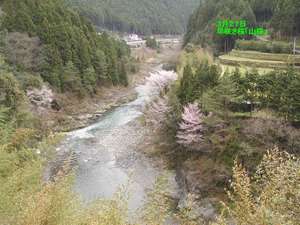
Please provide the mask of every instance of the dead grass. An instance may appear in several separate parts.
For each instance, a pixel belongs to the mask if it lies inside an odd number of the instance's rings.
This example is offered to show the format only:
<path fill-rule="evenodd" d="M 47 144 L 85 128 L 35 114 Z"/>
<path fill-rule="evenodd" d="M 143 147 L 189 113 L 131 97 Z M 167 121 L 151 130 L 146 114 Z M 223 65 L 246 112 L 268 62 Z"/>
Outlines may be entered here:
<path fill-rule="evenodd" d="M 183 51 L 181 54 L 179 58 L 179 62 L 177 66 L 177 71 L 179 75 L 182 75 L 183 74 L 183 70 L 186 65 L 188 65 L 192 66 L 193 69 L 196 69 L 199 65 L 202 62 L 206 61 L 210 64 L 213 64 L 214 62 L 213 56 L 211 52 L 209 50 L 201 48 L 196 48 L 198 49 L 194 49 L 194 51 L 190 52 Z"/>

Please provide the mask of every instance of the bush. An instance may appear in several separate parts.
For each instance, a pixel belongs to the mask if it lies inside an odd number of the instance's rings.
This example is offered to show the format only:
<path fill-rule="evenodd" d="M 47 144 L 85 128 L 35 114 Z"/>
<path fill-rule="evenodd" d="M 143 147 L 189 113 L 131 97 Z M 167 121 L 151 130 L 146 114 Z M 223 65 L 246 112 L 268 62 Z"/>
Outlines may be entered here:
<path fill-rule="evenodd" d="M 146 39 L 146 46 L 153 49 L 158 49 L 159 48 L 159 44 L 157 42 L 155 38 L 150 38 L 150 37 Z"/>
<path fill-rule="evenodd" d="M 27 74 L 23 76 L 23 80 L 22 83 L 23 89 L 36 88 L 40 89 L 42 86 L 42 82 L 43 84 L 42 78 L 38 75 Z"/>
<path fill-rule="evenodd" d="M 13 112 L 17 112 L 17 111 L 20 107 L 24 101 L 24 93 L 20 88 L 19 82 L 13 74 L 4 72 L 1 72 L 0 77 L 0 104 L 4 105 L 6 107 L 10 108 Z"/>
<path fill-rule="evenodd" d="M 185 50 L 187 53 L 191 53 L 195 51 L 195 46 L 192 44 L 190 43 L 185 46 Z"/>
<path fill-rule="evenodd" d="M 244 225 L 271 224 L 282 224 L 291 225 L 300 223 L 300 201 L 299 182 L 300 176 L 299 172 L 300 168 L 300 161 L 293 156 L 282 152 L 280 152 L 276 147 L 265 155 L 254 176 L 250 177 L 244 168 L 236 162 L 233 171 L 233 181 L 231 184 L 232 191 L 228 193 L 230 199 L 232 203 L 230 207 L 224 204 L 225 206 L 224 210 L 228 213 L 230 220 L 234 220 L 235 224 Z M 232 224 L 223 214 L 215 225 L 217 224 L 221 225 Z"/>

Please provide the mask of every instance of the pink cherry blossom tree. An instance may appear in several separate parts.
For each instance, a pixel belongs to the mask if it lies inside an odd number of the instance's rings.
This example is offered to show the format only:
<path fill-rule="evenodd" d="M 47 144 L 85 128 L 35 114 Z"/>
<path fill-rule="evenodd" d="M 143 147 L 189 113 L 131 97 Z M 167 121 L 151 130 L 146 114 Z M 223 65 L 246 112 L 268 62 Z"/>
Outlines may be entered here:
<path fill-rule="evenodd" d="M 148 109 L 146 111 L 146 123 L 150 124 L 156 129 L 160 129 L 164 127 L 166 123 L 168 113 L 171 111 L 171 107 L 168 105 L 168 101 L 167 97 L 158 97 L 157 100 L 154 101 L 148 105 Z"/>
<path fill-rule="evenodd" d="M 150 76 L 146 78 L 146 79 L 152 86 L 157 88 L 160 92 L 164 91 L 173 81 L 177 80 L 177 74 L 173 71 L 168 71 L 162 70 L 154 73 L 150 73 Z"/>
<path fill-rule="evenodd" d="M 179 129 L 176 136 L 177 138 L 177 143 L 182 145 L 185 147 L 192 149 L 196 149 L 199 143 L 203 142 L 203 133 L 204 129 L 203 124 L 203 119 L 204 115 L 201 111 L 198 106 L 199 105 L 195 103 L 193 104 L 188 104 L 188 105 L 184 107 L 184 111 L 182 114 L 182 120 L 179 124 Z"/>

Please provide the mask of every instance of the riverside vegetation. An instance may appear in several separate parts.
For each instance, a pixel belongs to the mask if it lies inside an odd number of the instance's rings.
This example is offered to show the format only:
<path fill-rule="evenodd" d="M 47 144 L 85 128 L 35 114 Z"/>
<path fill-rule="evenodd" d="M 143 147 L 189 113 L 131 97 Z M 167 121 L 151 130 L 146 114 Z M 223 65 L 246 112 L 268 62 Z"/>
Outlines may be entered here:
<path fill-rule="evenodd" d="M 283 1 L 219 1 L 204 1 L 191 17 L 185 40 L 185 47 L 177 64 L 179 79 L 161 90 L 161 96 L 147 107 L 145 124 L 153 128 L 159 141 L 167 146 L 161 154 L 182 171 L 191 172 L 192 176 L 184 176 L 187 192 L 196 196 L 186 199 L 183 207 L 174 207 L 164 193 L 168 185 L 163 177 L 158 179 L 153 190 L 149 192 L 149 201 L 138 213 L 138 220 L 135 224 L 159 225 L 165 223 L 171 214 L 182 225 L 213 224 L 223 225 L 230 224 L 250 225 L 263 224 L 282 224 L 295 225 L 300 223 L 300 191 L 299 163 L 300 135 L 299 127 L 300 113 L 300 75 L 291 64 L 288 69 L 263 73 L 256 70 L 240 71 L 238 67 L 232 71 L 222 71 L 209 51 L 193 44 L 200 44 L 217 53 L 225 49 L 224 37 L 205 38 L 212 34 L 209 28 L 214 18 L 230 15 L 263 22 L 270 28 L 274 28 L 272 35 L 285 39 L 299 34 L 299 12 L 298 1 L 289 0 Z M 94 225 L 119 225 L 134 224 L 127 215 L 126 188 L 115 194 L 115 198 L 110 200 L 99 200 L 88 206 L 82 204 L 72 189 L 72 169 L 68 160 L 51 182 L 45 183 L 42 178 L 44 167 L 55 154 L 55 145 L 64 135 L 54 133 L 44 126 L 44 121 L 33 113 L 26 92 L 30 88 L 43 86 L 47 82 L 54 91 L 64 94 L 71 93 L 80 98 L 93 95 L 104 85 L 128 85 L 126 70 L 130 62 L 130 51 L 127 46 L 104 33 L 99 35 L 85 18 L 67 7 L 59 0 L 42 1 L 32 0 L 1 0 L 0 113 L 0 224 L 23 225 Z M 195 211 L 204 199 L 211 201 L 217 212 L 209 219 Z M 169 78 L 158 77 L 153 82 L 159 85 L 166 83 Z M 286 4 L 293 10 L 287 14 L 285 8 Z M 210 19 L 205 15 L 212 11 L 214 16 Z M 227 10 L 232 6 L 235 10 Z"/>
<path fill-rule="evenodd" d="M 299 195 L 299 173 L 298 161 L 299 153 L 299 107 L 300 97 L 298 64 L 297 57 L 289 55 L 287 59 L 283 56 L 275 53 L 292 53 L 291 44 L 287 42 L 295 36 L 299 36 L 299 13 L 298 1 L 249 1 L 217 1 L 203 1 L 191 17 L 189 23 L 185 37 L 185 50 L 180 58 L 177 69 L 181 79 L 173 86 L 168 94 L 169 100 L 166 104 L 173 109 L 167 112 L 172 115 L 168 117 L 169 122 L 165 124 L 164 133 L 172 129 L 170 143 L 176 142 L 180 145 L 171 145 L 173 155 L 186 176 L 185 181 L 188 191 L 197 195 L 195 202 L 200 203 L 208 199 L 214 203 L 216 194 L 224 195 L 224 187 L 228 188 L 228 197 L 218 197 L 226 201 L 221 207 L 224 211 L 216 224 L 298 224 L 299 220 L 297 211 Z M 256 55 L 264 58 L 266 65 L 269 57 L 282 61 L 293 59 L 289 65 L 277 70 L 271 70 L 264 72 L 256 69 L 254 63 L 243 71 L 236 65 L 233 70 L 222 70 L 217 59 L 213 59 L 209 52 L 217 56 L 222 52 L 226 52 L 235 47 L 241 51 L 234 51 L 229 54 L 243 54 L 250 58 Z M 250 25 L 258 25 L 268 28 L 271 35 L 264 40 L 257 41 L 254 36 L 238 37 L 243 40 L 228 36 L 218 36 L 215 32 L 215 22 L 219 19 L 246 19 Z M 275 191 L 276 187 L 280 182 L 284 185 L 284 189 Z M 291 6 L 290 15 L 285 12 L 286 6 Z M 243 52 L 242 50 L 254 50 L 260 52 Z M 290 204 L 294 205 L 287 210 L 283 209 Z M 290 173 L 295 175 L 287 176 L 282 173 Z M 293 192 L 292 197 L 288 197 L 288 192 Z M 272 54 L 260 53 L 261 52 L 272 52 Z M 198 219 L 199 225 L 204 222 Z M 247 44 L 253 48 L 248 49 Z"/>
<path fill-rule="evenodd" d="M 160 99 L 150 109 L 153 122 L 167 117 L 167 123 L 160 124 L 163 142 L 168 137 L 170 151 L 165 153 L 174 160 L 185 176 L 183 183 L 189 192 L 195 194 L 194 202 L 202 207 L 202 202 L 210 201 L 214 203 L 217 195 L 226 202 L 222 206 L 215 204 L 224 213 L 213 223 L 221 224 L 298 224 L 299 220 L 297 211 L 299 195 L 299 158 L 299 107 L 300 97 L 298 63 L 298 56 L 286 55 L 292 53 L 292 43 L 288 41 L 299 34 L 299 20 L 298 1 L 239 1 L 203 1 L 191 17 L 184 40 L 185 50 L 180 58 L 177 68 L 180 78 L 167 94 L 167 99 Z M 268 27 L 271 35 L 264 40 L 257 40 L 250 36 L 235 38 L 228 36 L 220 36 L 215 33 L 215 22 L 219 19 L 246 19 L 250 25 Z M 240 66 L 240 62 L 231 65 L 232 70 L 225 70 L 220 67 L 219 61 L 224 65 L 222 60 L 214 59 L 210 52 L 217 56 L 234 48 L 238 49 L 228 55 L 241 54 L 247 62 L 251 59 L 246 68 Z M 282 182 L 285 187 L 281 190 L 275 191 L 277 185 Z M 272 70 L 276 63 L 283 63 L 279 70 Z M 284 11 L 287 5 L 292 8 L 289 15 Z M 269 64 L 269 70 L 265 71 L 259 68 Z M 224 187 L 228 188 L 228 199 L 224 195 Z M 197 218 L 195 224 L 204 224 L 203 220 Z M 290 191 L 294 193 L 290 199 L 287 195 Z M 290 176 L 282 175 L 285 173 L 295 174 Z M 291 203 L 289 210 L 284 209 Z"/>
<path fill-rule="evenodd" d="M 0 207 L 0 224 L 22 224 L 26 225 L 43 224 L 93 224 L 95 220 L 99 221 L 103 224 L 113 224 L 105 220 L 110 207 L 117 209 L 112 203 L 104 204 L 102 214 L 93 215 L 95 211 L 87 210 L 81 215 L 80 203 L 72 193 L 70 179 L 59 176 L 55 182 L 47 184 L 43 182 L 42 175 L 45 165 L 54 153 L 53 146 L 59 138 L 48 129 L 41 118 L 32 113 L 30 104 L 26 94 L 29 89 L 39 88 L 47 82 L 57 93 L 71 93 L 81 98 L 92 95 L 103 85 L 127 85 L 126 67 L 130 56 L 130 50 L 126 45 L 113 39 L 106 34 L 98 35 L 88 21 L 70 9 L 66 8 L 63 2 L 58 0 L 44 1 L 29 0 L 31 1 L 1 1 L 1 53 L 0 86 Z M 117 220 L 117 211 L 111 215 Z"/>
<path fill-rule="evenodd" d="M 187 178 L 187 185 L 191 185 L 189 192 L 198 195 L 194 200 L 195 204 L 209 198 L 215 205 L 215 195 L 225 195 L 224 187 L 228 187 L 231 191 L 225 205 L 230 203 L 216 224 L 229 224 L 232 219 L 237 220 L 237 224 L 257 224 L 274 223 L 271 221 L 280 221 L 284 224 L 299 224 L 299 218 L 292 216 L 297 214 L 299 191 L 299 167 L 298 163 L 300 131 L 297 127 L 299 120 L 299 73 L 293 70 L 260 74 L 254 70 L 242 75 L 239 70 L 221 75 L 221 69 L 216 65 L 203 62 L 200 66 L 188 65 L 184 66 L 183 74 L 181 80 L 176 83 L 167 94 L 168 98 L 160 99 L 150 107 L 150 124 L 159 124 L 160 129 L 161 141 L 168 139 L 170 151 L 164 152 L 175 161 L 180 168 L 185 168 L 185 173 L 194 174 L 195 178 Z M 291 202 L 284 192 L 275 193 L 266 187 L 275 186 L 284 181 L 285 188 L 294 193 Z M 295 173 L 289 184 L 281 179 L 290 179 L 280 173 Z M 272 208 L 279 198 L 282 200 L 280 208 Z M 200 214 L 196 220 L 195 224 L 204 224 Z M 255 173 L 258 166 L 257 174 L 252 180 L 248 176 Z M 288 211 L 283 208 L 289 204 L 294 205 Z M 232 187 L 229 180 L 233 174 Z M 274 145 L 278 147 L 274 151 Z"/>

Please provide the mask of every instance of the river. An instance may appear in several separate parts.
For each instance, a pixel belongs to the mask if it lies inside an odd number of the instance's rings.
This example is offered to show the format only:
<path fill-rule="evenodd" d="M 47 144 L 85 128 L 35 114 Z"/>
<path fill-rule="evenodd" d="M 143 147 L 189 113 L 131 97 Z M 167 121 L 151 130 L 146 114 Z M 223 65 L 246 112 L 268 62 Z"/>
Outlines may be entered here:
<path fill-rule="evenodd" d="M 175 171 L 170 170 L 165 167 L 157 166 L 153 158 L 146 156 L 140 149 L 144 142 L 146 133 L 145 128 L 140 119 L 143 114 L 143 110 L 146 104 L 159 95 L 158 89 L 146 80 L 145 83 L 136 87 L 137 98 L 133 101 L 116 108 L 102 117 L 99 121 L 85 128 L 73 131 L 67 134 L 65 138 L 58 147 L 56 151 L 72 152 L 76 167 L 75 172 L 74 190 L 77 192 L 83 201 L 89 203 L 98 199 L 111 199 L 121 186 L 125 186 L 129 195 L 129 199 L 128 203 L 129 213 L 133 213 L 142 206 L 146 200 L 147 191 L 151 189 L 157 178 L 162 175 L 167 176 L 169 181 L 170 196 L 178 195 L 178 188 L 175 179 Z M 152 69 L 156 75 L 163 76 L 171 73 L 158 66 Z M 149 73 L 149 77 L 154 74 Z"/>

